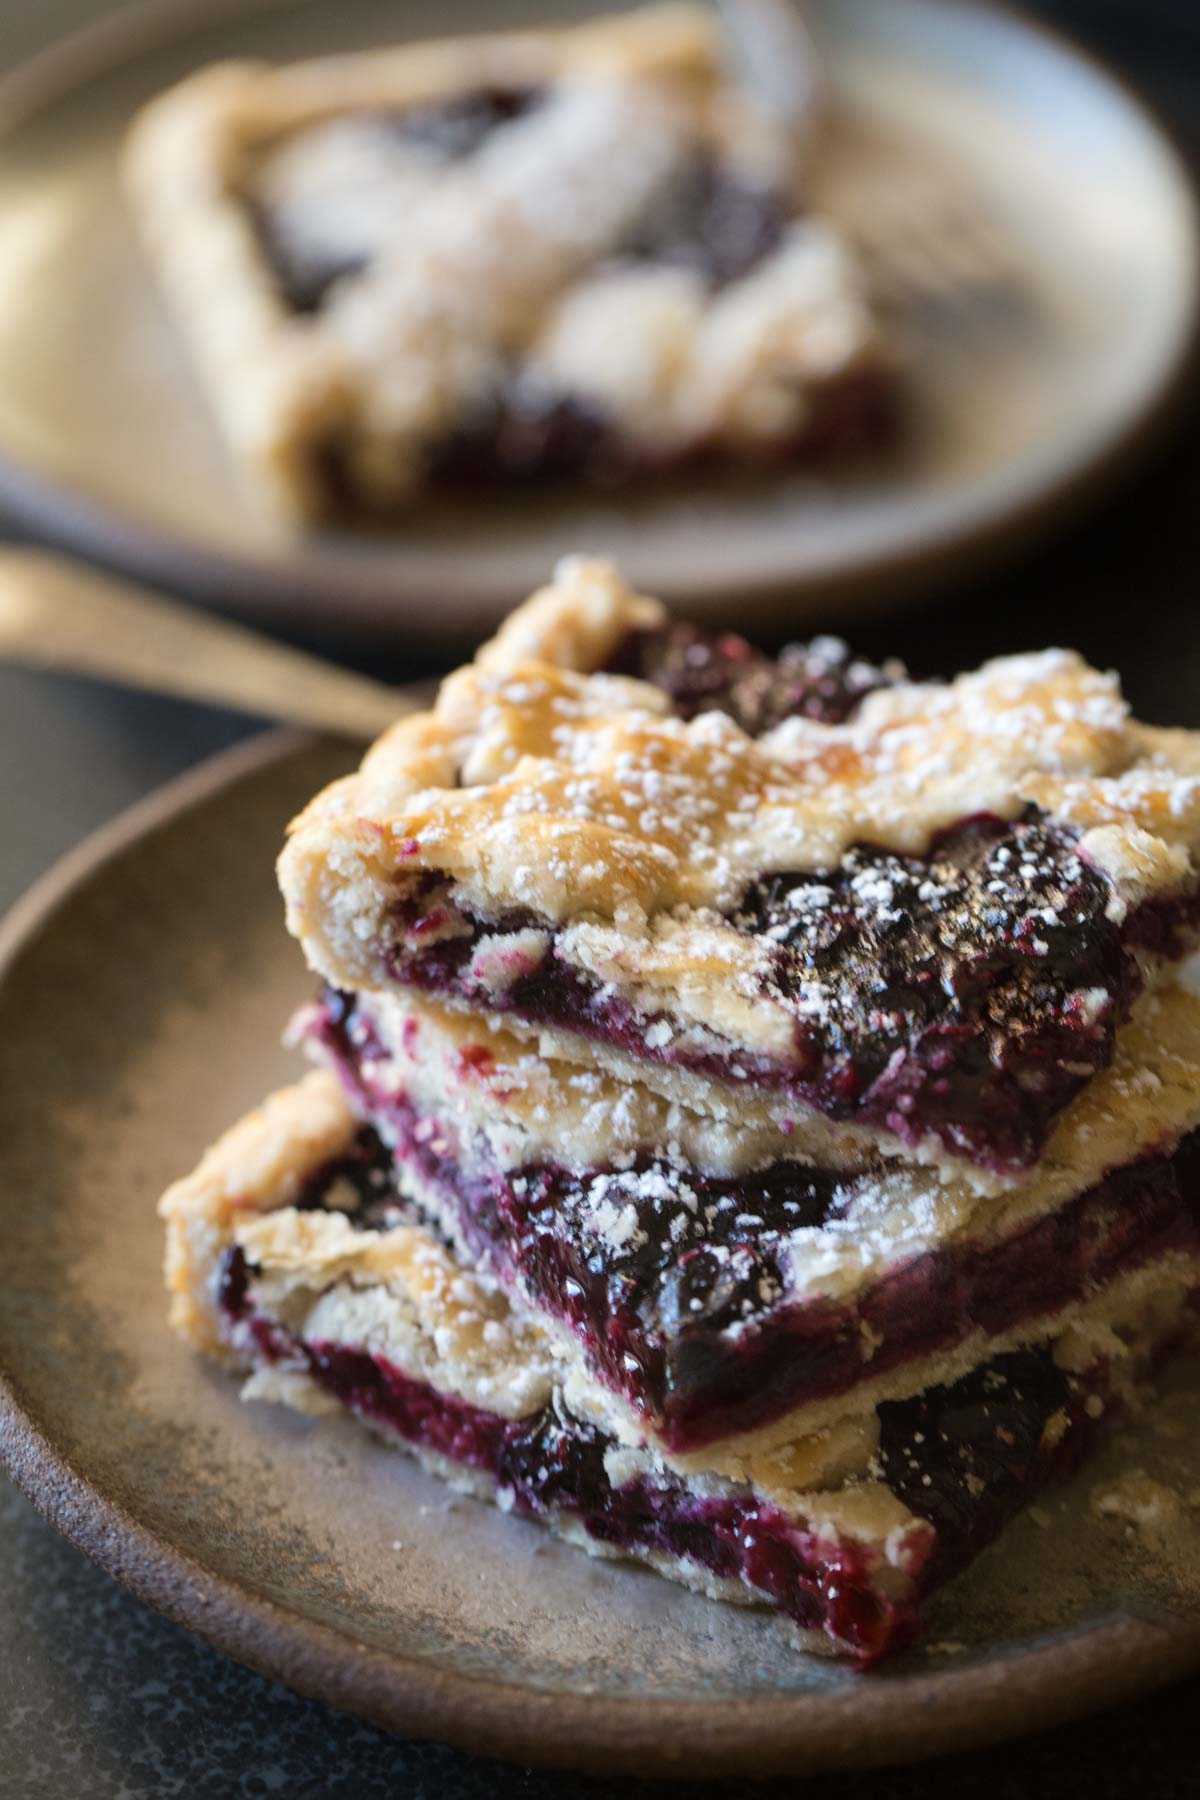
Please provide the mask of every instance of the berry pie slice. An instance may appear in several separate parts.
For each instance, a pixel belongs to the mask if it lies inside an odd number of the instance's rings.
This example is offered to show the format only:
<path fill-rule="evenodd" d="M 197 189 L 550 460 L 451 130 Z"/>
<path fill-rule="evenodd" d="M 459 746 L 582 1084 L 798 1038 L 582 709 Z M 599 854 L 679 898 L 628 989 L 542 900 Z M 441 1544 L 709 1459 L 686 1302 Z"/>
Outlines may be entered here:
<path fill-rule="evenodd" d="M 536 1320 L 513 1308 L 491 1277 L 460 1266 L 445 1245 L 414 1217 L 395 1183 L 392 1155 L 350 1111 L 332 1074 L 319 1070 L 236 1125 L 164 1199 L 174 1323 L 194 1344 L 247 1373 L 246 1398 L 279 1400 L 313 1412 L 342 1407 L 457 1486 L 549 1527 L 596 1555 L 632 1557 L 714 1598 L 772 1606 L 792 1623 L 801 1644 L 873 1662 L 911 1636 L 923 1598 L 972 1559 L 1044 1482 L 1076 1466 L 1107 1416 L 1181 1330 L 1184 1295 L 1167 1289 L 1097 1323 L 1083 1316 L 1051 1345 L 997 1358 L 950 1385 L 837 1420 L 821 1432 L 750 1459 L 739 1477 L 673 1471 L 649 1447 L 625 1444 L 607 1428 L 601 1412 L 577 1412 L 553 1342 Z"/>
<path fill-rule="evenodd" d="M 391 1154 L 394 1185 L 467 1266 L 486 1268 L 556 1348 L 571 1405 L 631 1444 L 647 1443 L 673 1469 L 739 1473 L 754 1456 L 835 1425 L 840 1417 L 956 1381 L 982 1362 L 1056 1338 L 1082 1314 L 1092 1319 L 1181 1284 L 1200 1285 L 1200 999 L 1179 989 L 1163 989 L 1120 1036 L 1115 1057 L 1062 1118 L 1036 1171 L 998 1196 L 925 1168 L 877 1159 L 828 1167 L 795 1156 L 790 1139 L 752 1096 L 738 1120 L 703 1116 L 604 1072 L 546 1059 L 507 1030 L 413 997 L 329 992 L 297 1021 L 296 1036 L 339 1075 L 352 1108 Z"/>
<path fill-rule="evenodd" d="M 766 659 L 740 639 L 673 624 L 659 604 L 631 593 L 607 565 L 571 559 L 442 690 L 431 711 L 402 720 L 370 751 L 359 772 L 319 794 L 295 824 L 279 866 L 289 925 L 314 969 L 339 992 L 424 997 L 477 1019 L 497 1019 L 546 1055 L 640 1085 L 710 1120 L 768 1120 L 796 1158 L 830 1170 L 882 1161 L 921 1165 L 996 1196 L 1025 1181 L 1049 1153 L 1060 1121 L 1106 1070 L 1158 991 L 1187 978 L 1200 920 L 1200 735 L 1135 723 L 1115 680 L 1066 650 L 1005 657 L 947 683 L 910 681 L 896 665 L 867 666 L 827 639 Z M 1112 1160 L 1123 1164 L 1147 1142 L 1137 1129 Z"/>
<path fill-rule="evenodd" d="M 704 8 L 670 4 L 579 27 L 425 43 L 278 68 L 244 62 L 207 68 L 153 102 L 133 125 L 125 160 L 131 200 L 143 236 L 232 447 L 282 509 L 313 520 L 350 508 L 394 513 L 434 489 L 567 475 L 608 483 L 701 456 L 735 461 L 829 457 L 880 442 L 888 433 L 894 379 L 853 260 L 832 226 L 803 212 L 793 142 L 755 108 L 727 71 L 715 18 Z"/>

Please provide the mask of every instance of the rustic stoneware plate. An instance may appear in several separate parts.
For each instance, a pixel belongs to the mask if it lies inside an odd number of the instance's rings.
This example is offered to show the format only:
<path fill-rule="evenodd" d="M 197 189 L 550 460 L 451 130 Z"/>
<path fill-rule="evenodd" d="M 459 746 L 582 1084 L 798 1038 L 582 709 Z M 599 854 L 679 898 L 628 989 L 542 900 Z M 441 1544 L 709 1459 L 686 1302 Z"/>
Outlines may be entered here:
<path fill-rule="evenodd" d="M 1200 1515 L 1186 1506 L 1160 1540 L 1133 1543 L 1088 1512 L 1094 1484 L 1131 1461 L 1195 1497 L 1200 1485 L 1200 1378 L 1178 1379 L 1154 1420 L 1011 1531 L 932 1613 L 924 1647 L 872 1677 L 794 1652 L 774 1617 L 714 1605 L 634 1569 L 594 1561 L 472 1501 L 457 1499 L 347 1422 L 315 1422 L 237 1400 L 236 1383 L 191 1356 L 166 1330 L 155 1198 L 216 1132 L 290 1070 L 277 1031 L 307 982 L 281 921 L 271 863 L 285 820 L 318 784 L 346 765 L 348 752 L 271 737 L 193 774 L 85 845 L 19 907 L 3 932 L 0 995 L 0 1450 L 24 1490 L 71 1539 L 143 1598 L 243 1661 L 391 1727 L 520 1760 L 641 1773 L 801 1772 L 911 1758 L 1048 1724 L 1200 1665 Z"/>
<path fill-rule="evenodd" d="M 427 33 L 581 16 L 599 0 L 301 0 L 161 0 L 127 9 L 0 79 L 0 500 L 43 530 L 171 586 L 264 614 L 399 634 L 477 631 L 542 579 L 555 553 L 584 548 L 609 551 L 649 590 L 715 613 L 736 593 L 740 615 L 837 618 L 1017 545 L 1126 460 L 1161 416 L 1186 357 L 1196 308 L 1198 239 L 1188 181 L 1154 124 L 1110 78 L 1060 42 L 1010 14 L 957 0 L 811 0 L 813 27 L 827 54 L 837 124 L 813 175 L 815 199 L 836 209 L 857 165 L 875 176 L 916 157 L 998 241 L 1017 279 L 964 305 L 907 304 L 895 319 L 899 346 L 910 363 L 911 417 L 903 448 L 871 470 L 836 480 L 793 474 L 696 483 L 613 502 L 568 496 L 425 508 L 394 531 L 295 537 L 240 490 L 134 242 L 115 183 L 115 148 L 135 106 L 201 63 L 229 55 L 284 59 Z"/>

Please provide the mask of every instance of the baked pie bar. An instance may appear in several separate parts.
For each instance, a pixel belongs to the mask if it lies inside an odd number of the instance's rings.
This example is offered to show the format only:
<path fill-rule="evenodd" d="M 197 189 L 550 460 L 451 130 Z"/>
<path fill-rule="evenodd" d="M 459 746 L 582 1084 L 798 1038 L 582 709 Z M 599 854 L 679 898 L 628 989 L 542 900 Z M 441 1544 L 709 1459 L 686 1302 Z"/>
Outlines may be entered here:
<path fill-rule="evenodd" d="M 1065 651 L 1005 658 L 949 682 L 919 682 L 824 638 L 766 658 L 741 639 L 681 625 L 599 563 L 571 560 L 419 714 L 403 719 L 296 820 L 279 864 L 288 920 L 322 986 L 291 1029 L 319 1069 L 234 1129 L 164 1201 L 176 1322 L 192 1340 L 246 1370 L 249 1395 L 348 1408 L 443 1475 L 600 1553 L 631 1555 L 718 1598 L 763 1601 L 784 1613 L 806 1643 L 872 1662 L 911 1637 L 923 1598 L 973 1557 L 1042 1483 L 1076 1466 L 1101 1423 L 1184 1333 L 1200 1278 L 1199 742 L 1131 720 L 1117 682 Z"/>
<path fill-rule="evenodd" d="M 579 27 L 426 43 L 278 68 L 244 62 L 207 68 L 153 102 L 133 125 L 125 163 L 136 220 L 232 446 L 286 511 L 316 519 L 352 507 L 395 512 L 431 488 L 571 475 L 605 483 L 701 456 L 738 460 L 822 458 L 878 442 L 887 430 L 893 379 L 854 261 L 832 226 L 804 212 L 793 142 L 756 108 L 727 70 L 716 18 L 705 8 L 669 4 Z"/>
<path fill-rule="evenodd" d="M 279 867 L 290 927 L 315 970 L 338 990 L 423 993 L 466 1012 L 498 1016 L 549 1054 L 634 1080 L 702 1113 L 740 1120 L 748 1104 L 765 1109 L 800 1157 L 831 1167 L 874 1155 L 932 1164 L 995 1192 L 1037 1165 L 1062 1114 L 1113 1061 L 1121 1035 L 1153 992 L 1185 965 L 1200 926 L 1200 737 L 1132 722 L 1116 681 L 1062 650 L 1000 659 L 949 683 L 906 681 L 898 668 L 868 668 L 826 639 L 768 663 L 737 637 L 709 638 L 671 624 L 660 605 L 630 593 L 606 564 L 575 560 L 442 688 L 432 712 L 403 720 L 370 751 L 359 773 L 331 785 L 297 821 Z"/>
<path fill-rule="evenodd" d="M 240 1122 L 164 1198 L 174 1322 L 194 1344 L 246 1372 L 245 1398 L 278 1401 L 315 1413 L 343 1406 L 454 1486 L 547 1526 L 595 1555 L 631 1557 L 713 1598 L 771 1606 L 788 1618 L 802 1647 L 850 1655 L 866 1666 L 910 1639 L 921 1600 L 979 1552 L 1033 1493 L 1082 1458 L 1102 1422 L 1179 1332 L 1183 1295 L 1177 1286 L 1094 1325 L 1084 1317 L 1050 1346 L 989 1361 L 952 1385 L 844 1419 L 751 1460 L 739 1475 L 678 1473 L 646 1448 L 624 1444 L 607 1429 L 601 1412 L 578 1411 L 567 1393 L 553 1342 L 484 1275 L 461 1267 L 396 1189 L 391 1155 L 347 1107 L 332 1076 L 317 1072 Z"/>
<path fill-rule="evenodd" d="M 297 1022 L 302 1042 L 340 1075 L 352 1106 L 389 1148 L 403 1192 L 466 1264 L 487 1268 L 556 1342 L 562 1363 L 601 1391 L 609 1426 L 680 1468 L 736 1468 L 746 1456 L 827 1427 L 842 1414 L 956 1379 L 985 1359 L 1055 1337 L 1102 1295 L 1113 1305 L 1200 1277 L 1200 999 L 1176 989 L 1159 995 L 1123 1037 L 1117 1058 L 1067 1114 L 1036 1174 L 999 1197 L 932 1170 L 876 1159 L 833 1168 L 798 1159 L 762 1109 L 716 1122 L 596 1071 L 547 1060 L 502 1028 L 417 1001 L 329 993 Z"/>

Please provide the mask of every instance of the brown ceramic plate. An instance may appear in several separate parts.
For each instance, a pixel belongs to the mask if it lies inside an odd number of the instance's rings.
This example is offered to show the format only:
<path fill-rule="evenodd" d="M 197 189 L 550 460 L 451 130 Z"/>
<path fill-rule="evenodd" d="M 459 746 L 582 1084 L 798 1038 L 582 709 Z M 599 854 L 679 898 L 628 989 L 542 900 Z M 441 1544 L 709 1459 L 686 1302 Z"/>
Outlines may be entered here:
<path fill-rule="evenodd" d="M 1022 542 L 1139 447 L 1176 384 L 1192 333 L 1197 293 L 1197 231 L 1188 180 L 1156 126 L 1115 82 L 1067 46 L 1012 14 L 959 0 L 810 0 L 814 30 L 828 57 L 835 127 L 812 176 L 815 200 L 834 209 L 866 170 L 891 208 L 895 170 L 916 163 L 997 241 L 1014 281 L 950 306 L 920 300 L 902 307 L 895 328 L 909 367 L 911 414 L 902 449 L 872 470 L 837 479 L 790 474 L 692 482 L 610 501 L 563 494 L 423 508 L 392 532 L 327 533 L 300 540 L 255 506 L 224 457 L 195 382 L 133 241 L 115 181 L 115 147 L 137 105 L 202 62 L 229 55 L 284 59 L 425 34 L 583 16 L 606 0 L 230 0 L 144 0 L 0 77 L 0 499 L 42 530 L 164 584 L 267 615 L 398 633 L 477 633 L 541 580 L 556 553 L 590 548 L 609 552 L 647 590 L 718 616 L 734 594 L 742 617 L 816 618 L 829 627 L 865 601 L 892 597 Z"/>
<path fill-rule="evenodd" d="M 247 1663 L 391 1727 L 523 1761 L 635 1772 L 799 1772 L 912 1758 L 1057 1722 L 1200 1664 L 1200 1515 L 1185 1511 L 1169 1540 L 1133 1547 L 1087 1512 L 1097 1475 L 1130 1458 L 1186 1492 L 1200 1487 L 1200 1378 L 1180 1379 L 1154 1423 L 1010 1533 L 933 1611 L 924 1648 L 869 1678 L 792 1651 L 778 1619 L 709 1603 L 635 1569 L 597 1562 L 475 1502 L 450 1498 L 427 1476 L 344 1421 L 316 1422 L 238 1400 L 235 1383 L 189 1354 L 165 1328 L 155 1198 L 218 1130 L 290 1070 L 277 1031 L 307 982 L 281 921 L 271 863 L 285 820 L 349 753 L 271 736 L 205 767 L 87 843 L 18 908 L 3 931 L 0 995 L 0 1450 L 25 1492 L 75 1543 L 147 1601 Z"/>

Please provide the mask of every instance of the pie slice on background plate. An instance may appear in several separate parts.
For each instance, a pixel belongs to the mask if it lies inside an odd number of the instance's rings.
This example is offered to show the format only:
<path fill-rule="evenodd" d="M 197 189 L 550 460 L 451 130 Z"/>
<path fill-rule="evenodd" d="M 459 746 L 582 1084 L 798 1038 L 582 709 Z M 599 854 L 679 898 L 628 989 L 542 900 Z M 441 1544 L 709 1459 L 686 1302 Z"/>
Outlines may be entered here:
<path fill-rule="evenodd" d="M 291 65 L 217 64 L 194 75 L 144 108 L 129 136 L 124 160 L 132 209 L 231 445 L 278 507 L 311 520 L 354 508 L 394 513 L 428 492 L 574 475 L 606 486 L 700 457 L 732 462 L 827 459 L 879 443 L 889 434 L 894 377 L 852 256 L 829 224 L 805 214 L 794 139 L 753 105 L 729 73 L 716 17 L 705 7 L 665 5 L 579 27 L 451 39 Z"/>

